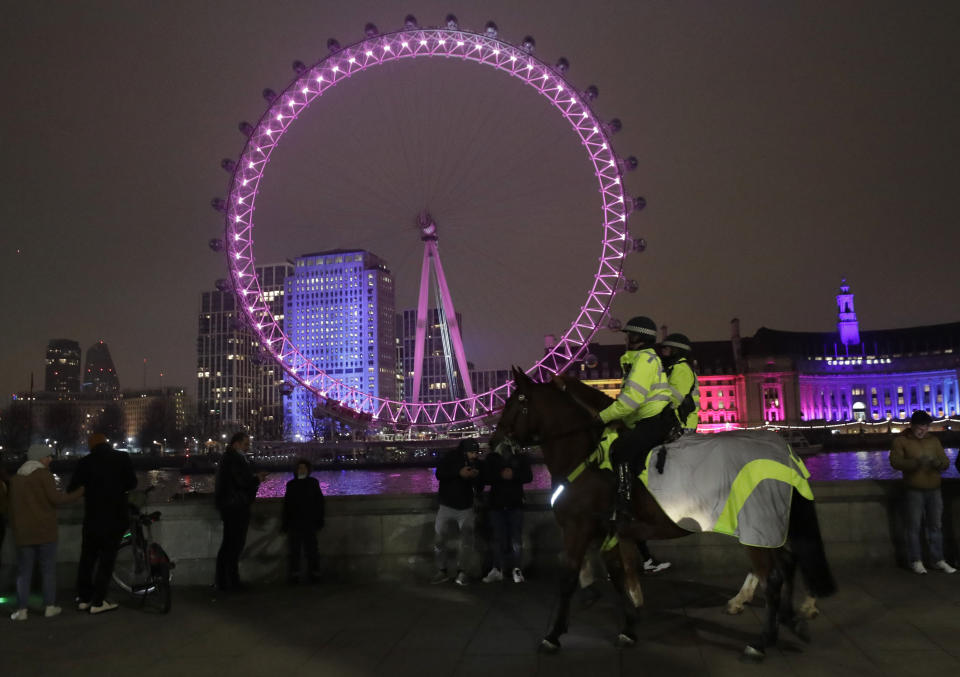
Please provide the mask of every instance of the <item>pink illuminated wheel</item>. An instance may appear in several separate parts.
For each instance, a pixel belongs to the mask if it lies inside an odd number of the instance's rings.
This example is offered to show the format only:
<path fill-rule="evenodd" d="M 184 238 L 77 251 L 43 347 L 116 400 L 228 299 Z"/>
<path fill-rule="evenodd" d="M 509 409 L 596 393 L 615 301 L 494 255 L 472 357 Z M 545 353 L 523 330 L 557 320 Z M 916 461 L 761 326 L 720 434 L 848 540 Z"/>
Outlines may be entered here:
<path fill-rule="evenodd" d="M 213 206 L 225 214 L 225 247 L 232 284 L 243 312 L 267 353 L 295 380 L 318 396 L 334 402 L 381 425 L 391 427 L 446 427 L 459 423 L 483 420 L 501 409 L 513 384 L 461 399 L 438 403 L 412 403 L 379 398 L 334 380 L 298 350 L 271 313 L 256 275 L 253 247 L 254 203 L 271 155 L 286 131 L 318 97 L 325 96 L 341 82 L 390 61 L 423 57 L 445 57 L 486 66 L 519 79 L 549 101 L 577 135 L 594 170 L 602 201 L 599 263 L 591 290 L 571 325 L 544 357 L 525 371 L 541 380 L 564 370 L 579 357 L 601 324 L 608 320 L 608 310 L 614 294 L 635 284 L 622 278 L 623 257 L 637 246 L 626 231 L 627 215 L 643 206 L 643 198 L 632 199 L 624 195 L 621 174 L 637 165 L 634 158 L 619 159 L 612 149 L 610 137 L 619 127 L 619 121 L 601 122 L 589 105 L 597 89 L 578 90 L 565 79 L 566 60 L 552 67 L 533 55 L 533 38 L 526 37 L 519 47 L 500 39 L 495 24 L 488 24 L 483 34 L 461 30 L 451 16 L 443 28 L 420 28 L 410 16 L 403 30 L 382 34 L 368 24 L 364 40 L 343 48 L 331 40 L 331 54 L 310 67 L 296 62 L 297 77 L 281 93 L 263 92 L 270 105 L 257 124 L 240 126 L 249 139 L 237 164 L 225 160 L 224 167 L 233 172 L 229 195 L 225 201 L 215 200 Z"/>

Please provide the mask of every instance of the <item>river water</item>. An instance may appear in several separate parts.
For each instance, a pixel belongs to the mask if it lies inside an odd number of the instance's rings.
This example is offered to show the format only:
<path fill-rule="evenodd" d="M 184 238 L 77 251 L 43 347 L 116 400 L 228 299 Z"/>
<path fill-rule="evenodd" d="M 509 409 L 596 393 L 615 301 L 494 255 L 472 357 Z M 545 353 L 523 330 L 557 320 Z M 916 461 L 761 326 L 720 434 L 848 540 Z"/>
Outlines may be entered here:
<path fill-rule="evenodd" d="M 319 470 L 312 473 L 318 480 L 325 495 L 416 494 L 435 493 L 438 487 L 433 468 L 403 467 L 390 469 Z M 889 466 L 887 451 L 845 451 L 819 454 L 803 458 L 813 480 L 899 479 L 900 473 Z M 139 487 L 154 486 L 155 490 L 151 494 L 150 502 L 162 502 L 195 494 L 208 494 L 213 492 L 214 474 L 181 475 L 178 470 L 156 470 L 138 473 Z M 269 475 L 259 488 L 258 498 L 274 498 L 284 496 L 286 482 L 294 476 L 288 472 L 277 472 Z M 527 489 L 550 489 L 550 477 L 544 465 L 534 465 L 533 470 L 534 479 Z M 954 464 L 958 449 L 947 449 L 950 465 L 943 477 L 960 477 Z"/>

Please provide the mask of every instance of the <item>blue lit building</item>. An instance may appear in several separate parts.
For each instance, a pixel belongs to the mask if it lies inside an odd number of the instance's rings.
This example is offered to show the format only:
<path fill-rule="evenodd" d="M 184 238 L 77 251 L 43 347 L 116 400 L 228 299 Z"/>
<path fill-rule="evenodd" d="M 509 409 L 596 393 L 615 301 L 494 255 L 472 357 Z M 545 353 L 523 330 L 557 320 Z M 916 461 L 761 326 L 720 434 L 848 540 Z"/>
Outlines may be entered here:
<path fill-rule="evenodd" d="M 303 255 L 295 260 L 293 275 L 287 278 L 285 286 L 284 331 L 301 353 L 332 378 L 374 396 L 393 399 L 397 396 L 397 356 L 395 334 L 394 281 L 385 261 L 369 251 L 340 249 Z M 297 387 L 284 399 L 285 437 L 292 440 L 309 440 L 319 436 L 314 413 L 316 398 L 302 387 Z"/>

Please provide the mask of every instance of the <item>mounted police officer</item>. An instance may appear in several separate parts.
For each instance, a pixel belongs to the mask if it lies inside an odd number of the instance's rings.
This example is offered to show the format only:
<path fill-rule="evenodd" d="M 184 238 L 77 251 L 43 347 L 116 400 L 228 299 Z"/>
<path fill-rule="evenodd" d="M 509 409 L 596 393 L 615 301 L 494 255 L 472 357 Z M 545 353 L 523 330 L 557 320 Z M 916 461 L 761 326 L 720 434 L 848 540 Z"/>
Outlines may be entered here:
<path fill-rule="evenodd" d="M 631 519 L 632 486 L 637 473 L 637 461 L 644 459 L 652 448 L 665 440 L 676 425 L 676 419 L 670 406 L 670 388 L 659 357 L 655 349 L 657 334 L 656 324 L 648 317 L 641 316 L 630 319 L 624 327 L 626 350 L 619 362 L 623 371 L 622 388 L 616 400 L 596 416 L 607 426 L 617 421 L 624 426 L 610 448 L 611 458 L 617 477 L 618 501 L 617 514 L 618 522 Z"/>
<path fill-rule="evenodd" d="M 667 374 L 671 398 L 671 405 L 684 432 L 695 432 L 699 421 L 700 396 L 698 381 L 690 362 L 692 350 L 690 341 L 684 334 L 674 333 L 667 336 L 659 345 L 662 364 Z"/>

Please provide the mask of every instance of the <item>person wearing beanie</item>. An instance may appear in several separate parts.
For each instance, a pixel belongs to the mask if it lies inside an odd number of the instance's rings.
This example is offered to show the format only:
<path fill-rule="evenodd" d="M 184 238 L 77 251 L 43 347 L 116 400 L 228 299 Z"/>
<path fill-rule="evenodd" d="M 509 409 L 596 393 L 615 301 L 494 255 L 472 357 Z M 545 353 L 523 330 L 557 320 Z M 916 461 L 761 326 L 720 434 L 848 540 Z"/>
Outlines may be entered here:
<path fill-rule="evenodd" d="M 116 609 L 117 605 L 108 601 L 106 595 L 120 543 L 129 523 L 128 492 L 136 487 L 137 481 L 130 458 L 127 453 L 114 450 L 103 434 L 91 434 L 88 439 L 89 454 L 80 459 L 68 487 L 68 492 L 83 488 L 85 508 L 82 530 L 82 543 L 77 575 L 77 609 L 95 614 Z"/>
<path fill-rule="evenodd" d="M 926 411 L 918 410 L 911 415 L 911 425 L 894 439 L 889 458 L 892 467 L 902 472 L 905 489 L 906 526 L 907 552 L 911 570 L 917 574 L 926 574 L 927 570 L 923 563 L 920 534 L 922 525 L 929 554 L 934 568 L 949 574 L 955 573 L 956 569 L 944 560 L 941 524 L 943 503 L 940 487 L 942 472 L 949 467 L 949 461 L 938 438 L 928 433 L 932 418 Z"/>
<path fill-rule="evenodd" d="M 632 520 L 632 488 L 640 465 L 653 447 L 664 441 L 676 424 L 676 417 L 670 407 L 670 387 L 655 348 L 657 329 L 653 319 L 641 316 L 629 320 L 622 330 L 625 334 L 626 351 L 620 360 L 623 376 L 621 391 L 613 403 L 596 414 L 596 419 L 607 427 L 601 442 L 608 446 L 617 478 L 617 502 L 616 517 L 619 522 Z M 622 426 L 618 433 L 611 424 Z"/>
<path fill-rule="evenodd" d="M 55 605 L 56 595 L 57 506 L 77 500 L 83 494 L 82 489 L 66 494 L 57 490 L 53 476 L 49 469 L 53 452 L 51 448 L 41 444 L 34 444 L 28 449 L 26 462 L 20 467 L 10 483 L 10 506 L 12 530 L 17 548 L 18 570 L 16 587 L 19 608 L 10 616 L 13 621 L 27 621 L 29 596 L 35 562 L 39 562 L 42 579 L 44 616 L 49 618 L 60 614 L 61 608 Z"/>

